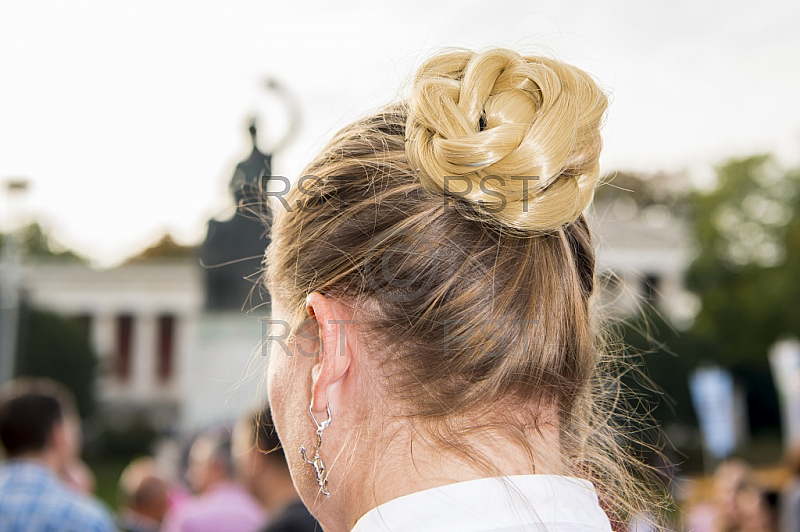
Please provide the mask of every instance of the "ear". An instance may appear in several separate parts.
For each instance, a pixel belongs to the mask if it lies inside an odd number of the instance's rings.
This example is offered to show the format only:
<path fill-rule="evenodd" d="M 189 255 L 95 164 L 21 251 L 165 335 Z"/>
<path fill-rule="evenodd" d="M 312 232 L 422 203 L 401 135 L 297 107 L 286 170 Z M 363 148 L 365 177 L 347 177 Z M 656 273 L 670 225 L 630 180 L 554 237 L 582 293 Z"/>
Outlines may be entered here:
<path fill-rule="evenodd" d="M 307 296 L 306 307 L 309 319 L 316 322 L 318 339 L 317 359 L 312 369 L 311 398 L 312 411 L 320 413 L 322 417 L 316 416 L 321 421 L 327 418 L 326 404 L 336 402 L 346 380 L 353 361 L 352 342 L 348 342 L 348 325 L 353 323 L 352 312 L 347 306 L 336 300 L 315 292 Z"/>

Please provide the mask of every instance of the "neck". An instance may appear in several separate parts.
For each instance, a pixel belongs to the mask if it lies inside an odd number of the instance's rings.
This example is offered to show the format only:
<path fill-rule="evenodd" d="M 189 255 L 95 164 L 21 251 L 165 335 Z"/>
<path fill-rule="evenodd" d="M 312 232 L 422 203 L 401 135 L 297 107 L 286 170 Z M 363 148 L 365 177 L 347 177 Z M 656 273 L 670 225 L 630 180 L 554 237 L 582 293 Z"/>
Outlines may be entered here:
<path fill-rule="evenodd" d="M 419 433 L 410 428 L 394 432 L 392 440 L 380 439 L 358 447 L 363 456 L 372 456 L 371 460 L 340 460 L 353 465 L 345 476 L 336 480 L 331 476 L 332 490 L 342 494 L 337 497 L 332 493 L 330 510 L 326 511 L 324 502 L 320 507 L 320 514 L 326 525 L 325 529 L 334 532 L 345 532 L 351 530 L 357 521 L 370 510 L 393 499 L 421 491 L 454 483 L 490 477 L 530 474 L 564 474 L 565 470 L 560 447 L 557 428 L 543 427 L 535 441 L 526 446 L 488 430 L 481 432 L 479 438 L 468 439 L 465 446 L 458 446 L 463 452 L 459 453 L 432 439 L 411 436 Z M 333 483 L 339 480 L 342 484 L 337 489 Z M 389 441 L 389 444 L 379 445 L 379 441 Z M 474 459 L 481 456 L 480 462 Z"/>
<path fill-rule="evenodd" d="M 16 456 L 15 459 L 35 462 L 45 467 L 57 475 L 61 474 L 63 470 L 63 465 L 53 452 L 41 451 L 43 452 L 36 452 L 26 453 Z"/>

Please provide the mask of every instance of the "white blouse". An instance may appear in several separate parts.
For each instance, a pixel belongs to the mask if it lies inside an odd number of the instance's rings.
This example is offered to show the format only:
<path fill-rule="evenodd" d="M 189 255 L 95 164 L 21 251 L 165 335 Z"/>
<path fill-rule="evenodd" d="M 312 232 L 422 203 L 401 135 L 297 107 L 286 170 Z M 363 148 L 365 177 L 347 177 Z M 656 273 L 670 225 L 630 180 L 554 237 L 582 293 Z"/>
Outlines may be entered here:
<path fill-rule="evenodd" d="M 551 475 L 517 475 L 505 477 L 487 478 L 461 482 L 421 491 L 394 499 L 371 510 L 358 520 L 351 532 L 489 532 L 611 532 L 610 520 L 600 506 L 594 486 L 588 481 L 571 477 Z"/>

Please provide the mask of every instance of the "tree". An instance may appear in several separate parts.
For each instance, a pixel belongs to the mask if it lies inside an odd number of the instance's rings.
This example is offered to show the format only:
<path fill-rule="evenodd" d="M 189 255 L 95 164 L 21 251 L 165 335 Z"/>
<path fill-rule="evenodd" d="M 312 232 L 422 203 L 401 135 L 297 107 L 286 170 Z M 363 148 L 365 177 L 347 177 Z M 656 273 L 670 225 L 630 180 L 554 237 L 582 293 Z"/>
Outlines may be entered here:
<path fill-rule="evenodd" d="M 95 406 L 94 381 L 97 364 L 97 359 L 91 345 L 87 328 L 77 319 L 66 318 L 51 312 L 26 308 L 23 313 L 17 369 L 16 376 L 49 377 L 67 386 L 74 394 L 81 416 L 85 418 L 93 412 Z"/>
<path fill-rule="evenodd" d="M 717 168 L 717 182 L 713 189 L 675 196 L 667 194 L 660 200 L 655 193 L 661 182 L 653 177 L 619 174 L 603 194 L 611 199 L 633 197 L 638 207 L 659 203 L 685 215 L 698 252 L 688 271 L 687 287 L 699 297 L 702 307 L 690 329 L 679 333 L 654 308 L 640 316 L 629 316 L 620 325 L 624 342 L 643 355 L 645 369 L 663 393 L 644 392 L 642 409 L 652 409 L 655 417 L 665 428 L 672 424 L 690 426 L 696 423 L 687 384 L 688 374 L 704 363 L 718 364 L 731 370 L 746 390 L 752 431 L 774 431 L 779 425 L 777 400 L 766 355 L 773 342 L 785 335 L 800 335 L 800 177 L 800 171 L 794 169 L 787 171 L 779 169 L 768 155 L 759 155 L 725 162 Z M 626 196 L 626 189 L 636 192 Z"/>
<path fill-rule="evenodd" d="M 800 172 L 780 172 L 772 166 L 769 156 L 756 156 L 727 162 L 718 171 L 719 185 L 711 192 L 695 194 L 693 219 L 694 231 L 698 246 L 698 255 L 691 267 L 688 278 L 689 287 L 702 298 L 702 310 L 697 317 L 694 331 L 713 340 L 719 345 L 728 363 L 747 364 L 762 360 L 768 346 L 783 334 L 791 332 L 785 311 L 797 307 L 791 296 L 797 284 L 796 267 L 792 266 L 800 249 L 791 249 L 798 244 L 791 241 L 791 228 L 797 225 L 797 198 Z"/>
<path fill-rule="evenodd" d="M 728 161 L 718 169 L 718 184 L 712 191 L 694 194 L 692 223 L 699 253 L 689 270 L 688 287 L 700 296 L 702 307 L 691 332 L 716 349 L 711 354 L 716 361 L 730 368 L 747 389 L 752 425 L 754 429 L 776 426 L 778 408 L 767 357 L 769 346 L 785 335 L 800 335 L 800 287 L 800 225 L 799 212 L 800 172 L 796 169 L 781 171 L 767 154 Z"/>
<path fill-rule="evenodd" d="M 78 408 L 83 418 L 94 410 L 94 379 L 97 362 L 90 341 L 87 328 L 79 319 L 69 319 L 47 311 L 30 308 L 24 304 L 24 293 L 20 317 L 16 371 L 16 376 L 34 376 L 49 377 L 66 385 L 75 395 Z M 87 262 L 81 256 L 53 241 L 37 222 L 20 229 L 20 253 L 26 260 L 43 258 L 52 261 Z M 0 234 L 0 245 L 4 244 L 4 235 Z"/>
<path fill-rule="evenodd" d="M 49 234 L 42 227 L 38 222 L 34 222 L 19 230 L 20 248 L 19 252 L 24 258 L 33 259 L 45 259 L 49 260 L 74 262 L 87 263 L 88 261 L 76 252 L 65 247 L 53 240 Z M 0 248 L 1 250 L 7 236 L 0 232 Z"/>

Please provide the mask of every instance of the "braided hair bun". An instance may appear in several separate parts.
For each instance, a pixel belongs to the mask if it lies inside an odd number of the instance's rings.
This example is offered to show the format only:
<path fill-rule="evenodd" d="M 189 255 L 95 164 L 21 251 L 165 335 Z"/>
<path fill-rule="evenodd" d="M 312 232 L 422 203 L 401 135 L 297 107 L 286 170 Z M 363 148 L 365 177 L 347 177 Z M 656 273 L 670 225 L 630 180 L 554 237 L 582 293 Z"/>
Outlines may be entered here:
<path fill-rule="evenodd" d="M 523 55 L 507 49 L 493 49 L 487 52 L 457 51 L 444 53 L 427 61 L 416 74 L 409 103 L 406 131 L 406 154 L 412 167 L 418 171 L 423 187 L 432 192 L 458 195 L 468 201 L 482 220 L 498 222 L 506 227 L 525 232 L 554 230 L 577 219 L 592 200 L 599 173 L 599 159 L 602 143 L 599 130 L 607 104 L 606 95 L 585 71 L 553 59 Z"/>

